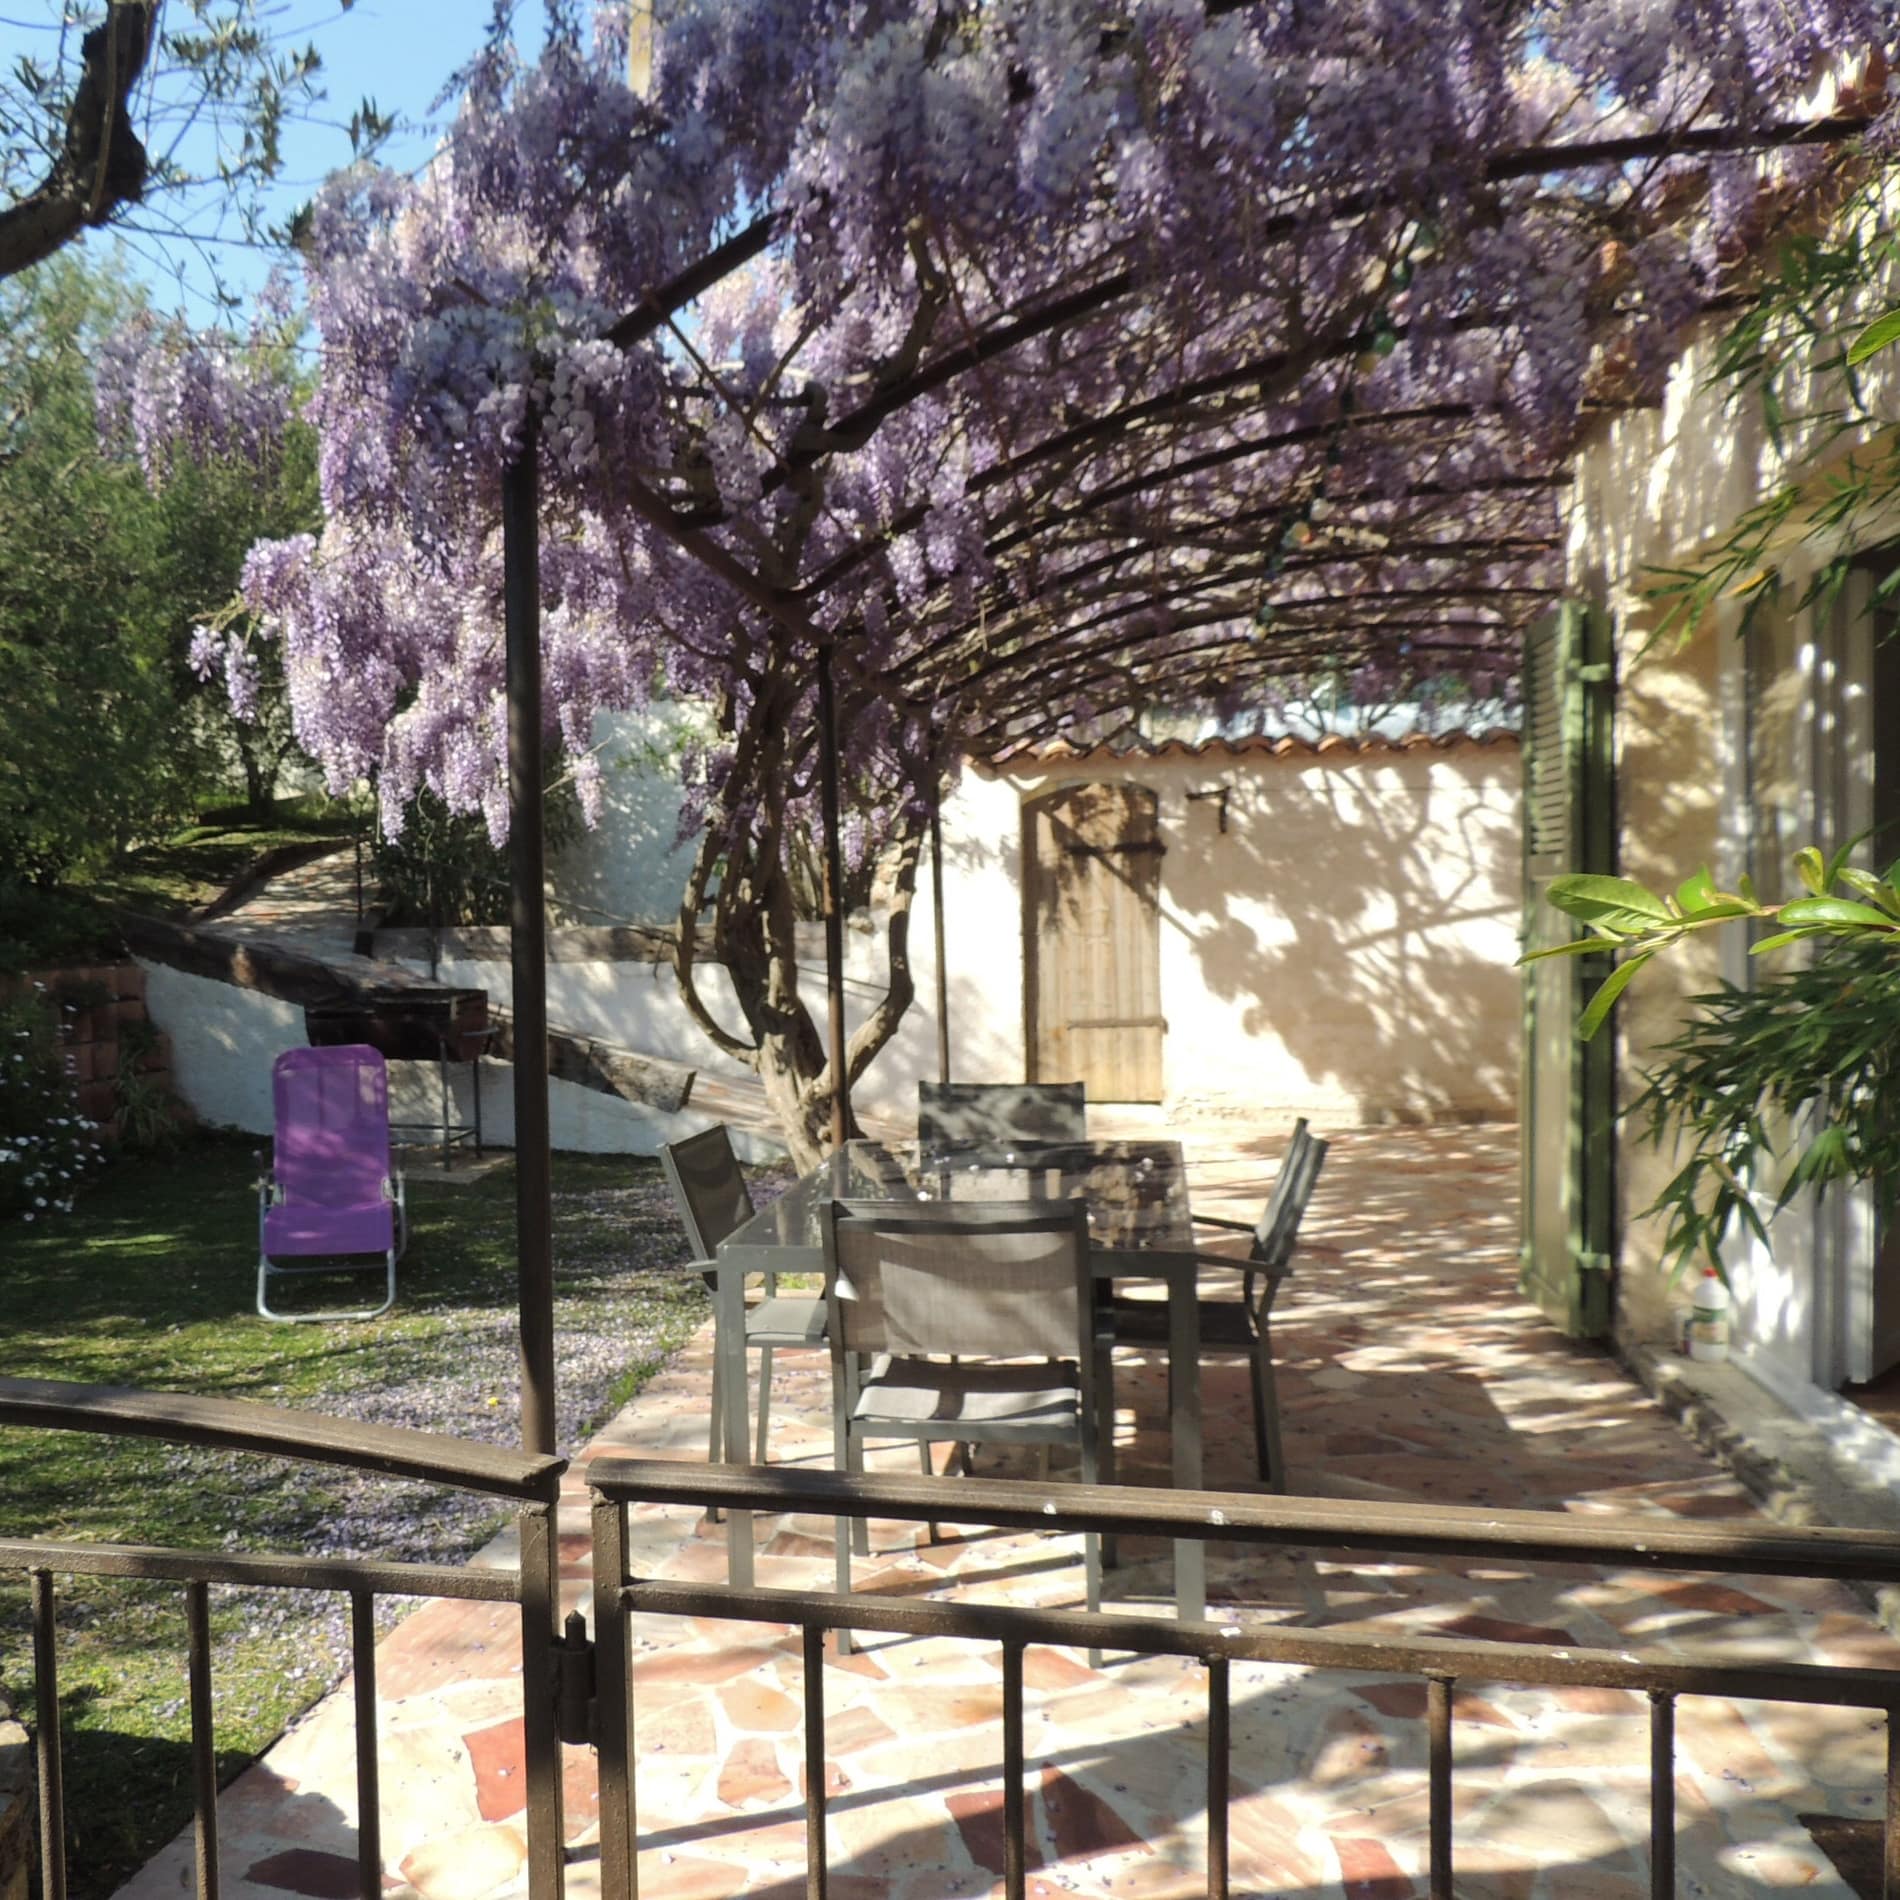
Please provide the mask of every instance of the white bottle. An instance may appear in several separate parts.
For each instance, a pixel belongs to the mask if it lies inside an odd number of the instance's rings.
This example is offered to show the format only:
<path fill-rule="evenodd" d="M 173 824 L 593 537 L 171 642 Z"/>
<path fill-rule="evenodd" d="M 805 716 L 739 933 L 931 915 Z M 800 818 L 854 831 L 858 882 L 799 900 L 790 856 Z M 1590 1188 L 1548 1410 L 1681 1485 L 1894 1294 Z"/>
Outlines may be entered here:
<path fill-rule="evenodd" d="M 1719 1363 L 1728 1359 L 1730 1336 L 1729 1292 L 1713 1267 L 1707 1267 L 1693 1290 L 1688 1327 L 1689 1356 L 1697 1361 Z"/>

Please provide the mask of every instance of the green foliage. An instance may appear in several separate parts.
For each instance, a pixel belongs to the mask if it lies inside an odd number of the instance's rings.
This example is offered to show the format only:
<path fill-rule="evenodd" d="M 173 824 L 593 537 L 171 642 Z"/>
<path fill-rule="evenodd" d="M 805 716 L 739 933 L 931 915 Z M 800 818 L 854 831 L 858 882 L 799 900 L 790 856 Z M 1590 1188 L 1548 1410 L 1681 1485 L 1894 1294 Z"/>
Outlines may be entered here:
<path fill-rule="evenodd" d="M 1784 926 L 1752 944 L 1751 954 L 1763 954 L 1809 938 L 1831 937 L 1868 945 L 1900 966 L 1900 862 L 1881 877 L 1845 863 L 1860 840 L 1855 838 L 1826 860 L 1816 847 L 1803 848 L 1792 861 L 1808 896 L 1773 905 L 1762 903 L 1745 875 L 1734 893 L 1717 890 L 1706 866 L 1684 881 L 1671 896 L 1660 895 L 1629 879 L 1578 874 L 1554 878 L 1546 893 L 1551 905 L 1587 925 L 1589 934 L 1571 942 L 1526 954 L 1521 964 L 1555 956 L 1602 954 L 1607 944 L 1622 957 L 1592 997 L 1578 1028 L 1587 1041 L 1601 1026 L 1618 996 L 1652 956 L 1698 932 L 1745 918 Z"/>
<path fill-rule="evenodd" d="M 113 960 L 124 952 L 122 936 L 111 915 L 87 896 L 56 889 L 44 889 L 10 876 L 0 866 L 0 977 L 60 964 Z"/>
<path fill-rule="evenodd" d="M 393 840 L 376 831 L 369 855 L 371 871 L 387 925 L 436 927 L 508 923 L 511 914 L 510 875 L 506 850 L 493 844 L 480 814 L 453 814 L 435 793 L 424 788 L 406 809 L 401 837 Z M 578 801 L 558 771 L 544 798 L 544 839 L 550 856 L 572 840 L 581 825 Z"/>
<path fill-rule="evenodd" d="M 60 1058 L 56 1018 L 40 985 L 0 1003 L 0 1220 L 34 1225 L 71 1213 L 81 1177 L 98 1162 L 101 1152 L 93 1126 L 81 1117 Z"/>
<path fill-rule="evenodd" d="M 172 736 L 177 716 L 150 576 L 159 550 L 155 515 L 135 471 L 112 464 L 98 453 L 87 351 L 131 302 L 107 277 L 63 256 L 0 286 L 0 486 L 0 860 L 0 873 L 44 887 L 107 858 L 142 829 L 183 812 L 190 799 L 189 773 L 180 773 Z"/>
<path fill-rule="evenodd" d="M 1826 552 L 1791 605 L 1795 612 L 1829 601 L 1844 579 L 1847 561 L 1833 550 L 1891 534 L 1888 512 L 1900 499 L 1900 449 L 1890 429 L 1895 418 L 1874 406 L 1857 372 L 1870 358 L 1900 340 L 1900 311 L 1890 311 L 1843 340 L 1838 312 L 1886 288 L 1900 268 L 1900 238 L 1889 218 L 1893 168 L 1874 167 L 1863 187 L 1823 232 L 1785 237 L 1747 306 L 1717 345 L 1710 382 L 1725 388 L 1732 403 L 1755 400 L 1772 449 L 1789 463 L 1790 476 L 1738 517 L 1726 535 L 1685 566 L 1653 569 L 1643 594 L 1657 611 L 1653 639 L 1691 636 L 1712 607 L 1725 600 L 1740 602 L 1743 632 L 1765 604 L 1780 597 L 1786 551 L 1803 544 Z M 1817 485 L 1804 477 L 1825 451 L 1847 438 L 1860 438 Z"/>
<path fill-rule="evenodd" d="M 1856 367 L 1876 354 L 1900 341 L 1900 309 L 1885 314 L 1864 328 L 1850 346 L 1845 359 L 1848 367 Z"/>
<path fill-rule="evenodd" d="M 255 538 L 299 532 L 318 521 L 313 433 L 293 427 L 279 468 L 265 476 L 232 463 L 182 467 L 160 493 L 149 490 L 136 464 L 100 449 L 90 360 L 102 336 L 129 317 L 139 300 L 111 270 L 65 254 L 0 285 L 0 724 L 0 882 L 45 890 L 94 878 L 142 841 L 163 836 L 236 781 L 253 807 L 266 805 L 291 742 L 281 687 L 265 679 L 260 722 L 248 728 L 233 721 L 223 688 L 199 681 L 186 662 L 192 631 L 233 597 L 244 556 Z"/>
<path fill-rule="evenodd" d="M 1722 1270 L 1721 1243 L 1739 1228 L 1769 1240 L 1751 1185 L 1769 1175 L 1792 1149 L 1772 1210 L 1777 1213 L 1802 1187 L 1873 1180 L 1890 1210 L 1900 1198 L 1900 964 L 1900 939 L 1872 931 L 1834 941 L 1811 967 L 1785 971 L 1747 991 L 1731 985 L 1693 999 L 1697 1014 L 1661 1051 L 1665 1059 L 1632 1109 L 1651 1143 L 1686 1142 L 1689 1156 L 1647 1212 L 1665 1214 L 1664 1256 L 1676 1276 L 1700 1257 Z"/>

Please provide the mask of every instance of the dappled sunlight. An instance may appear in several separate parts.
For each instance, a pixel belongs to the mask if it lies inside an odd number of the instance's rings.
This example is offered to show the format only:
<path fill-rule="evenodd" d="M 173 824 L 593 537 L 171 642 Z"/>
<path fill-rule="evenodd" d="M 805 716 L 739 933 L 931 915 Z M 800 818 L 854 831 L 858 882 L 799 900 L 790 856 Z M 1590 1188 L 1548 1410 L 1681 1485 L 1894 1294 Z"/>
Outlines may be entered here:
<path fill-rule="evenodd" d="M 1517 1130 L 1445 1127 L 1325 1132 L 1334 1142 L 1275 1321 L 1289 1472 L 1295 1494 L 1704 1521 L 1753 1518 L 1753 1506 L 1599 1350 L 1567 1343 L 1515 1291 Z M 1225 1625 L 1388 1637 L 1428 1634 L 1490 1642 L 1892 1667 L 1900 1653 L 1841 1588 L 1796 1580 L 1641 1573 L 1500 1559 L 1377 1562 L 1333 1552 L 1219 1547 L 1210 1552 L 1209 1617 Z M 635 1624 L 633 1675 L 643 1892 L 791 1896 L 804 1890 L 800 1639 L 775 1625 L 657 1616 Z M 832 1890 L 922 1900 L 990 1894 L 1002 1870 L 1001 1668 L 994 1644 L 873 1634 L 824 1673 Z M 1235 1893 L 1364 1897 L 1422 1892 L 1427 1850 L 1425 1685 L 1402 1672 L 1330 1673 L 1239 1661 L 1232 1665 L 1232 1874 Z M 1206 1673 L 1185 1661 L 1029 1648 L 1025 1663 L 1030 1892 L 1166 1897 L 1205 1891 Z M 1452 1701 L 1458 1893 L 1509 1900 L 1557 1894 L 1637 1900 L 1648 1890 L 1649 1705 L 1625 1689 L 1530 1689 L 1470 1679 Z M 1684 1889 L 1723 1899 L 1798 1886 L 1841 1891 L 1803 1816 L 1848 1842 L 1881 1808 L 1885 1725 L 1853 1711 L 1683 1698 L 1678 1708 L 1678 1857 Z M 875 1524 L 853 1588 L 871 1598 L 1080 1606 L 1081 1538 L 939 1525 Z M 430 1713 L 463 1707 L 496 1662 L 449 1644 L 421 1675 L 396 1664 L 390 1692 L 444 1837 L 509 1818 L 519 1797 L 457 1764 L 462 1724 Z M 585 1453 L 703 1460 L 712 1344 L 707 1327 Z M 635 1573 L 680 1581 L 723 1582 L 726 1532 L 689 1508 L 635 1506 L 629 1523 Z M 1285 1138 L 1186 1128 L 1198 1206 L 1225 1214 L 1256 1211 Z M 830 1464 L 829 1375 L 824 1355 L 781 1351 L 773 1384 L 772 1458 L 811 1468 Z M 1154 1356 L 1118 1354 L 1116 1440 L 1122 1478 L 1162 1484 L 1168 1471 L 1166 1368 Z M 1204 1372 L 1210 1485 L 1254 1490 L 1245 1366 L 1211 1359 Z M 831 1520 L 760 1516 L 759 1582 L 796 1591 L 831 1588 Z M 1171 1615 L 1168 1547 L 1124 1537 L 1108 1608 Z M 569 1480 L 577 1517 L 563 1548 L 569 1592 L 585 1601 L 584 1464 Z M 301 1756 L 307 1786 L 349 1783 L 342 1726 L 329 1756 Z M 978 1475 L 1031 1475 L 1034 1454 L 983 1448 Z M 874 1448 L 873 1470 L 915 1472 L 914 1450 Z M 431 1606 L 404 1628 L 415 1633 L 473 1607 Z"/>

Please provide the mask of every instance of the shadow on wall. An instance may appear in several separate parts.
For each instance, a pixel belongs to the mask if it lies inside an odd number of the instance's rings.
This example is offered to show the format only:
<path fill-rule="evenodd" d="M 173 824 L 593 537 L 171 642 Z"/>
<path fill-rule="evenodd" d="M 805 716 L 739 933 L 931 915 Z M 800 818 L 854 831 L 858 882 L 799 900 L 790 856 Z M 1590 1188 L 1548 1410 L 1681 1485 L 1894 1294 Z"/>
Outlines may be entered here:
<path fill-rule="evenodd" d="M 1287 1067 L 1357 1102 L 1367 1119 L 1513 1112 L 1517 1087 L 1520 993 L 1516 957 L 1521 872 L 1515 746 L 1455 775 L 1430 771 L 1433 753 L 1416 760 L 1317 759 L 1234 780 L 1233 816 L 1224 834 L 1210 805 L 1190 805 L 1184 825 L 1174 820 L 1164 885 L 1162 930 L 1184 935 L 1208 993 L 1234 1008 L 1243 1034 L 1284 1045 Z M 1178 1003 L 1163 992 L 1173 1028 Z M 1171 1077 L 1183 1052 L 1170 1046 Z"/>

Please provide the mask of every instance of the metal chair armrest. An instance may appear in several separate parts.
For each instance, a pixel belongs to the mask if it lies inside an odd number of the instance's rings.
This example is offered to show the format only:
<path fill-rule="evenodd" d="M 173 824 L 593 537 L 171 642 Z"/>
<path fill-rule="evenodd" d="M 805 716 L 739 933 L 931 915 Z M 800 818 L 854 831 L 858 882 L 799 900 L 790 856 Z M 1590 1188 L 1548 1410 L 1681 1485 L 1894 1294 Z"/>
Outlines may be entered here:
<path fill-rule="evenodd" d="M 1192 1223 L 1197 1226 L 1207 1226 L 1240 1233 L 1253 1234 L 1256 1230 L 1256 1223 L 1244 1220 L 1204 1214 L 1193 1214 Z"/>

